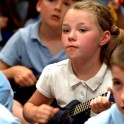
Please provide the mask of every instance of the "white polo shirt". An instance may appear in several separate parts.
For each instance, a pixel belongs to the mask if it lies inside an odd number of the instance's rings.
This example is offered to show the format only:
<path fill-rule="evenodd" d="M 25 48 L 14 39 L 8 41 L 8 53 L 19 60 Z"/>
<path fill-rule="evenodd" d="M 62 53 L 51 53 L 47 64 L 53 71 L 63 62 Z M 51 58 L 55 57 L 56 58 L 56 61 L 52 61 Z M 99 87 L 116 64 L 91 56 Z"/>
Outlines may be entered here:
<path fill-rule="evenodd" d="M 73 100 L 76 99 L 80 101 L 80 102 L 84 102 L 90 99 L 102 94 L 106 92 L 107 90 L 108 85 L 110 85 L 111 87 L 112 81 L 112 77 L 111 72 L 107 67 L 105 63 L 103 63 L 103 64 L 98 72 L 95 76 L 90 79 L 86 81 L 81 80 L 76 77 L 72 70 L 71 63 L 69 59 L 66 59 L 66 60 L 53 64 L 46 66 L 43 71 L 36 85 L 38 91 L 44 95 L 49 98 L 56 98 L 58 106 L 64 107 Z"/>

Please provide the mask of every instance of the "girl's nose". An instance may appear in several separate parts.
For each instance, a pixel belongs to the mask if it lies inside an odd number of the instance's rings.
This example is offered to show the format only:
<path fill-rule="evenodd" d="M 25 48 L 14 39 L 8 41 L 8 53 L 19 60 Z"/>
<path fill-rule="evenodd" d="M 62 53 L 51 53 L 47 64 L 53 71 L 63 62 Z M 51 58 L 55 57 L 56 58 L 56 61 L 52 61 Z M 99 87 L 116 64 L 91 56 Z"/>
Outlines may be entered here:
<path fill-rule="evenodd" d="M 76 39 L 76 35 L 74 31 L 71 31 L 69 34 L 68 39 L 70 42 L 73 41 L 77 40 Z"/>

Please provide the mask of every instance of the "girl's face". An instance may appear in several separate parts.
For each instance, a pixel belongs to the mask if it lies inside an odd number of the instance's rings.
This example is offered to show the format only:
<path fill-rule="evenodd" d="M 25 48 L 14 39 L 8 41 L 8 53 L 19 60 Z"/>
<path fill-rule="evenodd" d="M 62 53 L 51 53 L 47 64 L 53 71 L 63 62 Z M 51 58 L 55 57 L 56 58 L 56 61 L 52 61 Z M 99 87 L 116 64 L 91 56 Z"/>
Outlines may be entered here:
<path fill-rule="evenodd" d="M 100 28 L 99 29 L 97 22 L 96 24 L 95 18 L 93 15 L 88 12 L 82 10 L 78 10 L 70 9 L 66 14 L 63 20 L 62 29 L 62 41 L 64 45 L 65 51 L 66 51 L 68 56 L 72 59 L 79 58 L 85 61 L 90 59 L 93 58 L 98 59 L 100 58 L 100 54 L 101 46 L 100 44 L 103 38 L 103 34 L 104 34 Z"/>
<path fill-rule="evenodd" d="M 124 116 L 124 69 L 122 69 L 118 66 L 114 65 L 112 67 L 112 72 L 113 80 L 112 78 L 113 82 L 113 92 L 115 100 L 116 103 L 119 109 L 122 113 Z"/>
<path fill-rule="evenodd" d="M 38 0 L 37 6 L 37 10 L 41 15 L 42 19 L 42 23 L 46 25 L 46 26 L 50 26 L 50 28 L 52 27 L 54 28 L 59 27 L 59 28 L 61 27 L 62 19 L 64 15 L 65 12 L 74 1 L 72 0 Z"/>

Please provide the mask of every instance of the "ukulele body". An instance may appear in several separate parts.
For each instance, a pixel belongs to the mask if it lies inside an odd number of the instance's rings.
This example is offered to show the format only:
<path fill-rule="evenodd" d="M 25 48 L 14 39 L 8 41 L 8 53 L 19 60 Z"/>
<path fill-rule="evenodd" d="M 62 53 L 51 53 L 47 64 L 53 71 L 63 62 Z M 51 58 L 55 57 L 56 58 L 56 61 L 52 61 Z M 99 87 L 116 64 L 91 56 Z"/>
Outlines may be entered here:
<path fill-rule="evenodd" d="M 70 102 L 66 107 L 62 108 L 60 108 L 60 110 L 55 116 L 52 120 L 50 120 L 48 124 L 83 124 L 90 116 L 90 109 L 87 110 L 80 113 L 81 114 L 75 115 L 73 116 L 74 111 L 74 107 L 78 104 L 79 104 L 81 103 L 77 100 L 74 100 Z"/>

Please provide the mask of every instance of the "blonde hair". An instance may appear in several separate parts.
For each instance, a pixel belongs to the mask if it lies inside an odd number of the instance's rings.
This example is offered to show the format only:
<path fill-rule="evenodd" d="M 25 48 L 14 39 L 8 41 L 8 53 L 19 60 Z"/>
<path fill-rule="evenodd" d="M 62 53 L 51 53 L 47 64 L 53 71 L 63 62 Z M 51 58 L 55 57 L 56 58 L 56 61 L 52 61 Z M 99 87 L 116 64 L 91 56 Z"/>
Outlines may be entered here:
<path fill-rule="evenodd" d="M 79 10 L 83 10 L 88 12 L 93 15 L 94 15 L 95 20 L 98 25 L 98 29 L 99 27 L 103 32 L 105 31 L 109 31 L 111 35 L 111 38 L 109 42 L 103 46 L 101 50 L 101 54 L 100 56 L 102 63 L 103 61 L 108 65 L 110 65 L 110 58 L 112 53 L 116 47 L 117 46 L 121 43 L 124 36 L 124 34 L 122 30 L 116 26 L 114 24 L 114 20 L 112 15 L 111 14 L 110 9 L 106 6 L 102 4 L 95 1 L 84 0 L 81 2 L 77 2 L 73 4 L 72 4 L 68 10 L 72 9 Z"/>

